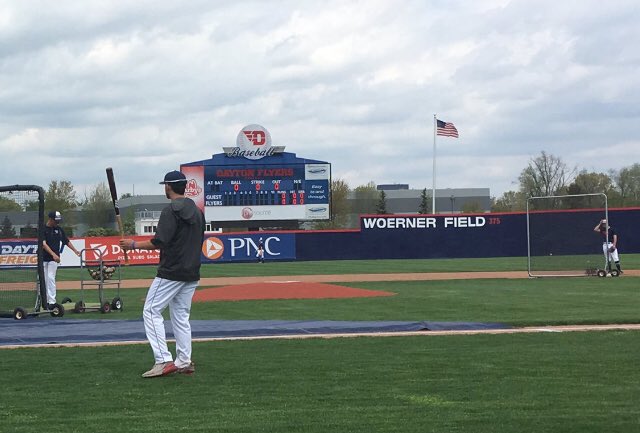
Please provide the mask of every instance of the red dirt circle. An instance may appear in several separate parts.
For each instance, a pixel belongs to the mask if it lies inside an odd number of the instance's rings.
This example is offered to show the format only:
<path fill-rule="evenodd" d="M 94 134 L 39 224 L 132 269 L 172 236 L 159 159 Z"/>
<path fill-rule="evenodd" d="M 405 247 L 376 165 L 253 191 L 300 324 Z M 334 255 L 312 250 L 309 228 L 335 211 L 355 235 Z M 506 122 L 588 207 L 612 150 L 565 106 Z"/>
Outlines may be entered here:
<path fill-rule="evenodd" d="M 197 290 L 193 298 L 193 302 L 230 301 L 249 300 L 284 299 L 313 299 L 336 298 L 350 298 L 392 296 L 396 293 L 381 291 L 377 291 L 346 287 L 330 284 L 295 281 L 286 281 L 284 282 L 271 282 L 233 285 Z"/>

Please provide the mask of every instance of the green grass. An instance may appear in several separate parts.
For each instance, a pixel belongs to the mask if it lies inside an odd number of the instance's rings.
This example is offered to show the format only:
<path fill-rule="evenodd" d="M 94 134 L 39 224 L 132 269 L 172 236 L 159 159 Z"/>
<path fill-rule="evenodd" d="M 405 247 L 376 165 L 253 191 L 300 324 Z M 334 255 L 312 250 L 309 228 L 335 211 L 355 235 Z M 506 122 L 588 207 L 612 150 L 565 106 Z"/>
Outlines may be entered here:
<path fill-rule="evenodd" d="M 197 375 L 144 380 L 139 375 L 153 364 L 149 345 L 82 348 L 0 350 L 0 388 L 0 432 L 214 432 L 506 432 L 637 432 L 640 421 L 637 385 L 640 381 L 640 340 L 636 331 L 613 331 L 539 334 L 288 340 L 224 341 L 193 344 Z M 392 291 L 396 296 L 376 298 L 221 302 L 193 304 L 192 319 L 382 320 L 475 321 L 530 325 L 581 323 L 640 323 L 640 293 L 637 276 L 614 279 L 582 278 L 509 279 L 348 283 L 354 287 Z M 206 265 L 203 275 L 224 276 L 509 270 L 523 270 L 527 259 L 515 259 L 318 262 Z M 122 312 L 69 314 L 64 317 L 83 319 L 139 319 L 146 288 L 121 290 L 126 309 Z M 153 278 L 156 267 L 128 267 L 124 271 L 128 278 Z M 625 269 L 640 269 L 640 255 L 622 257 Z M 78 298 L 79 291 L 59 291 L 59 297 Z M 95 301 L 96 291 L 85 291 L 85 302 Z M 69 279 L 78 279 L 78 269 L 67 269 Z"/>
<path fill-rule="evenodd" d="M 278 262 L 274 261 L 263 264 L 251 263 L 230 263 L 208 264 L 202 266 L 201 273 L 202 278 L 213 277 L 231 277 L 289 275 L 320 275 L 343 274 L 384 273 L 447 272 L 527 271 L 527 257 L 506 257 L 504 258 L 447 259 L 350 260 L 340 261 Z M 122 266 L 122 279 L 154 278 L 157 266 L 153 266 Z M 621 254 L 621 261 L 624 269 L 640 269 L 640 254 Z M 60 281 L 80 280 L 80 268 L 60 268 L 57 275 Z M 89 278 L 87 273 L 83 278 Z"/>
<path fill-rule="evenodd" d="M 177 376 L 148 380 L 138 377 L 151 364 L 148 346 L 52 349 L 3 350 L 0 377 L 3 397 L 0 403 L 0 432 L 150 432 L 361 432 L 366 433 L 415 432 L 534 433 L 543 432 L 637 432 L 640 415 L 638 400 L 640 341 L 636 332 L 501 335 L 248 341 L 196 343 L 193 348 L 198 371 L 194 377 Z"/>
<path fill-rule="evenodd" d="M 395 292 L 395 296 L 387 297 L 336 299 L 236 301 L 193 303 L 192 319 L 265 320 L 336 320 L 453 321 L 498 322 L 514 325 L 632 323 L 640 323 L 640 292 L 637 278 L 625 276 L 617 279 L 591 277 L 532 279 L 492 279 L 437 281 L 411 281 L 342 283 L 347 286 Z M 146 289 L 124 289 L 120 293 L 125 305 L 124 311 L 104 315 L 99 313 L 69 314 L 64 317 L 75 318 L 140 319 Z M 97 302 L 96 291 L 85 291 L 85 302 Z M 59 296 L 68 296 L 77 301 L 78 291 L 61 291 Z"/>
<path fill-rule="evenodd" d="M 202 278 L 213 277 L 234 277 L 284 275 L 320 275 L 343 274 L 382 273 L 441 272 L 526 270 L 527 264 L 526 258 L 479 259 L 387 260 L 318 261 L 282 262 L 273 261 L 264 264 L 252 263 L 230 263 L 208 264 L 203 265 L 201 269 Z M 122 279 L 154 278 L 156 272 L 156 265 L 151 266 L 121 266 Z M 80 268 L 59 268 L 58 273 L 58 280 L 80 280 Z"/>

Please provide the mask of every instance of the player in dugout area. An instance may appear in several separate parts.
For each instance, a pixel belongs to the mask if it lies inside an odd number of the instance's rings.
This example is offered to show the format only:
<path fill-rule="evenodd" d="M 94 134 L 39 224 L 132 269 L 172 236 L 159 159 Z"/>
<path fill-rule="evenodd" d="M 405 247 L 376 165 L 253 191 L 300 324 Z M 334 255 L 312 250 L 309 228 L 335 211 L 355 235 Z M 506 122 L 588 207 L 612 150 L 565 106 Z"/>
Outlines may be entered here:
<path fill-rule="evenodd" d="M 617 245 L 619 238 L 614 228 L 608 224 L 606 219 L 602 219 L 594 228 L 594 232 L 599 232 L 604 239 L 603 242 L 603 251 L 607 265 L 606 266 L 607 270 L 611 271 L 611 262 L 612 260 L 615 264 L 619 274 L 623 274 L 621 268 Z"/>
<path fill-rule="evenodd" d="M 65 246 L 67 246 L 79 257 L 80 253 L 73 245 L 68 238 L 62 227 L 59 225 L 62 221 L 62 216 L 60 212 L 56 211 L 52 211 L 48 213 L 48 220 L 45 226 L 44 240 L 43 245 L 43 256 L 45 279 L 47 298 L 47 309 L 51 309 L 52 305 L 56 303 L 56 279 L 57 269 L 61 260 L 60 256 Z"/>

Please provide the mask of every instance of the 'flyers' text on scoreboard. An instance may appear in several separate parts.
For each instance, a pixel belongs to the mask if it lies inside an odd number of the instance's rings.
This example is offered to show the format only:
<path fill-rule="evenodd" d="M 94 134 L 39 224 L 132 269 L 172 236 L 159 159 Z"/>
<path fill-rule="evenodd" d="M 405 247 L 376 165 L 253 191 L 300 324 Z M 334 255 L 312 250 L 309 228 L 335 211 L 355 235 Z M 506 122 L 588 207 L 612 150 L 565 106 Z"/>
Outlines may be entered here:
<path fill-rule="evenodd" d="M 236 165 L 214 166 L 206 166 L 204 172 L 204 202 L 206 219 L 212 221 L 231 220 L 237 218 L 259 220 L 300 219 L 327 219 L 329 215 L 329 194 L 330 168 L 328 164 L 296 164 L 276 166 Z"/>

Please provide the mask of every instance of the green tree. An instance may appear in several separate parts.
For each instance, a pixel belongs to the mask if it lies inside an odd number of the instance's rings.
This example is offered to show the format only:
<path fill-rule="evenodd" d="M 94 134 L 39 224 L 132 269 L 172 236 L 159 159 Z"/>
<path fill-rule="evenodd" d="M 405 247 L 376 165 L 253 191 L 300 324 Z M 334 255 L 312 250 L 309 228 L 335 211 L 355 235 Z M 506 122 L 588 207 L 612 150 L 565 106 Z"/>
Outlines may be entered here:
<path fill-rule="evenodd" d="M 462 209 L 461 208 L 462 213 L 479 213 L 483 212 L 483 210 L 479 202 L 477 201 L 470 201 L 463 204 Z"/>
<path fill-rule="evenodd" d="M 589 172 L 583 170 L 578 173 L 573 182 L 569 185 L 567 190 L 568 194 L 582 194 L 603 193 L 607 193 L 613 189 L 613 181 L 609 175 L 603 173 Z"/>
<path fill-rule="evenodd" d="M 134 209 L 130 207 L 122 216 L 123 227 L 123 231 L 125 235 L 136 235 L 135 220 Z"/>
<path fill-rule="evenodd" d="M 319 221 L 313 224 L 313 228 L 317 230 L 343 228 L 347 227 L 350 210 L 350 206 L 348 201 L 348 197 L 350 189 L 347 183 L 341 179 L 335 179 L 331 181 L 331 219 L 326 221 Z"/>
<path fill-rule="evenodd" d="M 5 214 L 5 216 L 0 227 L 0 238 L 7 239 L 16 237 L 16 233 L 14 228 L 10 219 Z"/>
<path fill-rule="evenodd" d="M 36 213 L 39 209 L 39 201 L 37 200 L 32 200 L 34 201 L 29 201 L 25 202 L 25 211 L 36 211 Z"/>
<path fill-rule="evenodd" d="M 532 159 L 529 164 L 521 173 L 519 178 L 520 184 L 520 189 L 527 197 L 532 196 L 541 196 L 560 195 L 566 192 L 566 188 L 571 175 L 565 163 L 559 158 L 542 151 L 540 156 Z"/>
<path fill-rule="evenodd" d="M 378 193 L 376 188 L 376 184 L 371 180 L 368 184 L 357 186 L 354 190 L 353 211 L 358 214 L 371 214 L 375 212 L 378 199 Z"/>
<path fill-rule="evenodd" d="M 566 194 L 567 188 L 575 170 L 569 170 L 566 164 L 559 158 L 542 151 L 541 155 L 531 160 L 529 164 L 521 173 L 519 177 L 520 185 L 520 191 L 527 197 L 553 196 Z"/>
<path fill-rule="evenodd" d="M 112 228 L 98 227 L 93 227 L 89 229 L 88 229 L 86 233 L 85 234 L 86 237 L 97 237 L 114 236 L 119 234 L 118 231 Z"/>
<path fill-rule="evenodd" d="M 614 190 L 613 182 L 610 176 L 604 173 L 588 172 L 582 169 L 567 189 L 567 193 L 571 195 L 594 194 L 599 194 L 604 193 L 609 197 Z M 576 209 L 600 206 L 604 203 L 601 197 L 586 196 L 584 197 L 574 197 L 569 200 L 567 207 Z"/>
<path fill-rule="evenodd" d="M 30 221 L 28 221 L 26 225 L 20 230 L 20 237 L 23 238 L 37 238 L 38 234 L 37 227 L 34 227 Z M 70 236 L 72 235 L 67 235 Z"/>
<path fill-rule="evenodd" d="M 427 192 L 427 190 L 428 189 L 424 188 L 421 193 L 420 199 L 420 203 L 418 211 L 419 214 L 427 214 L 431 213 L 431 200 L 432 202 L 431 197 Z"/>
<path fill-rule="evenodd" d="M 492 197 L 491 212 L 505 212 L 524 211 L 526 208 L 526 201 L 523 192 L 507 191 L 498 199 Z"/>
<path fill-rule="evenodd" d="M 633 206 L 640 205 L 640 164 L 634 163 L 633 165 L 623 168 L 618 172 L 614 174 L 614 179 L 621 197 L 622 202 L 621 206 Z"/>
<path fill-rule="evenodd" d="M 50 182 L 48 189 L 45 193 L 45 208 L 47 211 L 56 210 L 64 214 L 66 210 L 74 209 L 78 204 L 75 190 L 71 182 L 64 180 L 58 181 L 54 180 Z"/>
<path fill-rule="evenodd" d="M 624 201 L 620 193 L 617 189 L 614 188 L 607 193 L 607 199 L 608 207 L 611 208 L 616 207 L 621 208 L 619 207 L 624 207 Z"/>
<path fill-rule="evenodd" d="M 379 196 L 378 201 L 376 205 L 376 214 L 381 214 L 379 215 L 387 214 L 389 214 L 388 213 L 386 205 L 386 194 L 384 190 L 381 190 Z"/>
<path fill-rule="evenodd" d="M 17 211 L 22 211 L 22 209 L 20 205 L 15 201 L 11 199 L 6 197 L 0 196 L 0 211 L 4 212 Z"/>
<path fill-rule="evenodd" d="M 109 189 L 105 183 L 101 182 L 92 190 L 90 192 L 83 207 L 85 211 L 87 221 L 89 228 L 105 228 L 109 226 L 113 228 L 112 218 L 113 212 L 113 206 Z"/>

